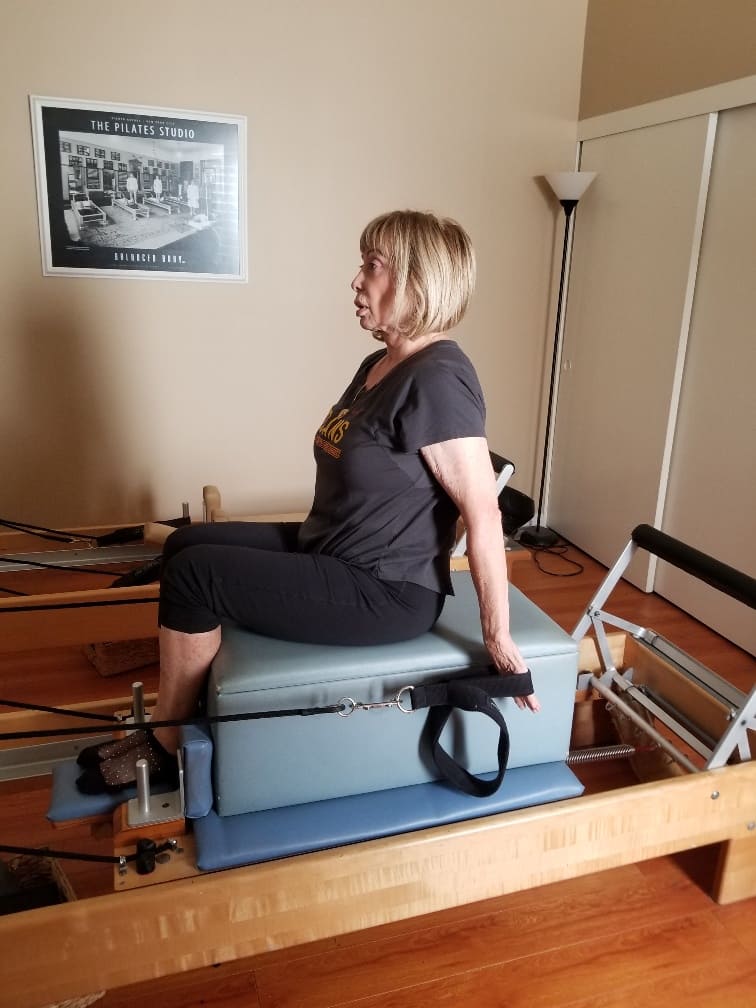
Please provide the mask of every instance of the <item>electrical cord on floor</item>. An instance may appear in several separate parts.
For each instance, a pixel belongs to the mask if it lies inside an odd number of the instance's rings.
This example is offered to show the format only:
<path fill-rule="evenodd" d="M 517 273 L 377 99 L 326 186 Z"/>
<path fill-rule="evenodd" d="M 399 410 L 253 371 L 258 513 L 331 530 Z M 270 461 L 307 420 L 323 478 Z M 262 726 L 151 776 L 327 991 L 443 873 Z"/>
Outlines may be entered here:
<path fill-rule="evenodd" d="M 584 571 L 584 566 L 566 555 L 569 548 L 568 544 L 561 542 L 548 547 L 533 546 L 523 543 L 518 544 L 532 552 L 535 564 L 540 571 L 548 576 L 559 577 L 569 577 L 576 576 Z M 542 555 L 557 557 L 574 569 L 562 571 L 550 570 L 543 566 L 540 559 Z"/>

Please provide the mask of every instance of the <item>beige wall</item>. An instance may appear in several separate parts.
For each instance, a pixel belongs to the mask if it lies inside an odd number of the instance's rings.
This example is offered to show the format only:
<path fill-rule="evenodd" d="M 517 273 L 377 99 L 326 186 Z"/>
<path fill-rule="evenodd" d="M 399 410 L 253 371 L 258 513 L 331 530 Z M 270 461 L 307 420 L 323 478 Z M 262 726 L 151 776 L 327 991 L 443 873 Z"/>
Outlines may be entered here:
<path fill-rule="evenodd" d="M 40 0 L 19 0 L 6 17 L 0 52 L 4 192 L 0 252 L 0 514 L 47 524 L 129 521 L 176 514 L 185 499 L 198 518 L 203 483 L 218 483 L 230 510 L 307 507 L 313 479 L 311 433 L 372 343 L 355 323 L 349 282 L 358 264 L 358 234 L 369 217 L 388 208 L 410 206 L 456 216 L 470 229 L 479 257 L 479 290 L 459 336 L 481 373 L 489 404 L 491 446 L 516 460 L 519 487 L 531 489 L 559 216 L 535 177 L 573 164 L 586 0 L 387 0 L 371 5 L 345 0 L 234 0 L 157 5 L 139 0 L 79 18 L 72 6 Z M 30 94 L 203 110 L 248 116 L 249 284 L 50 277 L 41 276 L 28 101 Z"/>
<path fill-rule="evenodd" d="M 584 59 L 579 118 L 583 119 L 756 74 L 756 3 L 752 0 L 589 0 L 586 28 Z"/>

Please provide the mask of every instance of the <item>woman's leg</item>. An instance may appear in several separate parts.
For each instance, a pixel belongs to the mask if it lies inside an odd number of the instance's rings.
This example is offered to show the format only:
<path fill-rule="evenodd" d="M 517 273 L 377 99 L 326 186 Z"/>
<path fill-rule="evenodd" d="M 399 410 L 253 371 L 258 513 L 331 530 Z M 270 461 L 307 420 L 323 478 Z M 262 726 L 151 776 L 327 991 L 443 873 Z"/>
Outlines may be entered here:
<path fill-rule="evenodd" d="M 221 620 L 232 621 L 252 631 L 286 640 L 341 645 L 368 645 L 409 639 L 430 629 L 440 613 L 444 597 L 416 585 L 383 583 L 368 573 L 328 556 L 290 552 L 280 548 L 284 543 L 267 531 L 260 533 L 269 548 L 254 547 L 246 531 L 244 549 L 235 544 L 187 542 L 170 554 L 163 570 L 160 598 L 161 681 L 154 720 L 185 720 L 193 715 L 211 663 L 221 643 Z M 170 755 L 176 751 L 177 731 L 157 728 L 154 738 L 168 755 L 152 752 L 156 775 L 164 774 Z M 119 785 L 126 781 L 126 755 L 118 753 L 117 773 L 106 761 L 101 764 L 102 776 L 109 787 L 114 779 Z M 227 538 L 229 529 L 218 538 Z"/>
<path fill-rule="evenodd" d="M 263 635 L 303 643 L 341 645 L 372 645 L 408 639 L 429 630 L 439 615 L 442 596 L 414 584 L 381 582 L 368 572 L 327 555 L 279 552 L 201 544 L 181 551 L 165 568 L 161 585 L 159 616 L 160 625 L 185 634 L 202 634 L 217 628 L 223 620 Z"/>
<path fill-rule="evenodd" d="M 212 661 L 220 647 L 221 637 L 220 625 L 197 631 L 191 617 L 181 613 L 173 617 L 183 629 L 174 629 L 165 625 L 165 614 L 161 615 L 159 631 L 160 657 L 160 679 L 158 696 L 153 713 L 153 720 L 186 720 L 193 716 Z M 171 592 L 176 576 L 174 568 L 187 566 L 183 561 L 177 562 L 173 559 L 188 550 L 196 552 L 197 547 L 211 546 L 229 548 L 244 556 L 243 550 L 252 549 L 274 552 L 286 552 L 295 548 L 298 523 L 264 523 L 230 522 L 181 527 L 166 540 L 163 556 L 163 570 L 168 571 L 166 593 Z M 168 752 L 176 753 L 179 729 L 167 727 L 155 729 L 155 737 Z M 185 595 L 172 603 L 180 609 L 190 604 L 189 593 L 179 589 Z M 223 613 L 211 613 L 210 622 L 215 624 Z"/>
<path fill-rule="evenodd" d="M 159 693 L 152 720 L 187 720 L 195 713 L 197 702 L 211 663 L 220 645 L 221 632 L 218 618 L 211 614 L 210 622 L 198 632 L 196 626 L 189 632 L 161 625 L 159 629 L 160 647 L 160 676 Z M 77 781 L 78 789 L 86 793 L 98 793 L 109 788 L 119 788 L 134 778 L 136 759 L 145 757 L 150 765 L 150 780 L 172 778 L 176 772 L 175 755 L 179 729 L 157 728 L 154 733 L 136 732 L 119 742 L 86 747 L 76 759 L 85 771 Z M 258 549 L 260 545 L 271 552 L 295 547 L 298 524 L 219 523 L 181 527 L 168 537 L 163 552 L 162 573 L 176 565 L 175 558 L 207 542 L 234 546 L 234 552 L 244 551 L 249 545 Z"/>
<path fill-rule="evenodd" d="M 212 661 L 220 647 L 221 631 L 220 626 L 207 632 L 188 634 L 163 627 L 159 629 L 160 655 L 160 679 L 159 692 L 152 716 L 153 720 L 187 720 L 193 716 Z M 167 752 L 175 753 L 178 746 L 179 729 L 171 727 L 155 728 L 154 735 Z"/>
<path fill-rule="evenodd" d="M 299 642 L 347 645 L 377 644 L 411 638 L 429 630 L 439 615 L 443 599 L 437 594 L 412 584 L 390 585 L 329 556 L 204 544 L 188 546 L 174 555 L 164 570 L 160 603 L 160 685 L 154 720 L 185 720 L 193 715 L 210 666 L 222 642 L 220 621 L 224 619 L 266 636 Z M 154 735 L 169 752 L 176 752 L 178 730 L 157 728 Z"/>
<path fill-rule="evenodd" d="M 237 522 L 204 523 L 182 526 L 170 534 L 163 545 L 162 558 L 164 567 L 178 553 L 189 547 L 199 545 L 220 545 L 264 549 L 274 551 L 294 551 L 297 547 L 297 535 L 301 523 L 297 522 L 263 523 L 259 522 Z"/>

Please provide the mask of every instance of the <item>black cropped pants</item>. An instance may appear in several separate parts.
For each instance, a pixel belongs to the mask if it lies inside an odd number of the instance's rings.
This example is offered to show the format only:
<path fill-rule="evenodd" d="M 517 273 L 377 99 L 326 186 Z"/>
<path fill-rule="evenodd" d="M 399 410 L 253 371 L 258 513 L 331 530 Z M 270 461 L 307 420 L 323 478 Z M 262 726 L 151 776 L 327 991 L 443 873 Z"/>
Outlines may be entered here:
<path fill-rule="evenodd" d="M 368 645 L 396 642 L 418 636 L 432 628 L 443 607 L 444 595 L 413 583 L 381 581 L 368 572 L 327 555 L 297 552 L 298 523 L 227 522 L 181 527 L 170 535 L 164 546 L 158 619 L 161 626 L 186 633 L 208 632 L 227 620 L 259 634 L 299 642 L 338 645 Z"/>

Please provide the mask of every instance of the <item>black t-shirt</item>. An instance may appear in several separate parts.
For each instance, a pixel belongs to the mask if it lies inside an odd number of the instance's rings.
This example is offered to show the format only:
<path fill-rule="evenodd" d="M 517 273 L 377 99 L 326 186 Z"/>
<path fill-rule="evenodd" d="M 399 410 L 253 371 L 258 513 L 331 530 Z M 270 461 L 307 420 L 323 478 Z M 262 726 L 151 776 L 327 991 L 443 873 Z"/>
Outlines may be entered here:
<path fill-rule="evenodd" d="M 378 384 L 368 391 L 363 387 L 369 369 L 387 352 L 381 349 L 364 360 L 347 389 L 330 411 L 315 436 L 314 451 L 317 470 L 313 506 L 299 533 L 299 546 L 303 551 L 329 554 L 368 570 L 382 580 L 412 582 L 442 593 L 450 593 L 449 552 L 453 545 L 457 508 L 432 475 L 420 453 L 421 447 L 457 438 L 485 436 L 485 405 L 479 382 L 471 362 L 453 340 L 436 341 L 402 361 Z"/>

